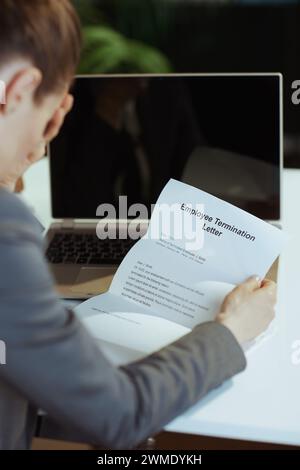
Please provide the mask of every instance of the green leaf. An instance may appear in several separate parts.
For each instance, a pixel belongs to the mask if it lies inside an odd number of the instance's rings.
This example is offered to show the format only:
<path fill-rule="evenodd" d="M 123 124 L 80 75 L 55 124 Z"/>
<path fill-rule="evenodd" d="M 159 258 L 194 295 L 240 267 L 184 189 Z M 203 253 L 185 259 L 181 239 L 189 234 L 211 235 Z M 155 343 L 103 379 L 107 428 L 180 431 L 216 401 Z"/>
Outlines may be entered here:
<path fill-rule="evenodd" d="M 98 73 L 167 73 L 172 71 L 171 65 L 167 58 L 161 53 L 155 49 L 141 42 L 128 39 L 108 26 L 102 25 L 97 26 L 89 26 L 84 29 L 84 44 L 81 63 L 79 69 L 79 73 L 85 74 Z"/>

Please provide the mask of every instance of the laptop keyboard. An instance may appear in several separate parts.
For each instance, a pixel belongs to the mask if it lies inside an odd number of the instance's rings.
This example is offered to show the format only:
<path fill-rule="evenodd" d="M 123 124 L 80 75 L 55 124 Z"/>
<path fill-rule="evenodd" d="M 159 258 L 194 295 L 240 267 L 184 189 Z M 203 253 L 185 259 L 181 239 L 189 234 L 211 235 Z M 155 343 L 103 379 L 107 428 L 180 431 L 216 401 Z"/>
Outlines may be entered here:
<path fill-rule="evenodd" d="M 119 264 L 131 248 L 138 240 L 127 239 L 123 240 L 118 239 L 114 240 L 108 239 L 104 240 L 100 240 L 95 234 L 87 233 L 76 234 L 72 233 L 65 233 L 61 234 L 55 234 L 46 252 L 46 256 L 49 262 L 53 264 L 67 264 L 88 265 Z"/>

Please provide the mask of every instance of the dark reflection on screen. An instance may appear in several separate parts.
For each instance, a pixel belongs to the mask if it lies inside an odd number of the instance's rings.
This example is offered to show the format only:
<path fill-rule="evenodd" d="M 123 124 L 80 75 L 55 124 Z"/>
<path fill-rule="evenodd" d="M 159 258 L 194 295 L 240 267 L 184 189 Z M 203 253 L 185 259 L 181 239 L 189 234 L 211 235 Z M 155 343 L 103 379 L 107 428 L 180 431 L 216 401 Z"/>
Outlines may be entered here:
<path fill-rule="evenodd" d="M 262 77 L 223 76 L 209 77 L 124 77 L 78 78 L 74 86 L 75 106 L 66 121 L 60 135 L 51 146 L 51 164 L 53 215 L 57 218 L 95 218 L 97 207 L 103 203 L 110 203 L 118 207 L 119 195 L 128 196 L 128 204 L 143 203 L 150 207 L 156 200 L 161 190 L 170 178 L 184 181 L 230 202 L 260 217 L 267 219 L 279 219 L 280 102 L 279 97 L 279 77 L 274 76 Z"/>

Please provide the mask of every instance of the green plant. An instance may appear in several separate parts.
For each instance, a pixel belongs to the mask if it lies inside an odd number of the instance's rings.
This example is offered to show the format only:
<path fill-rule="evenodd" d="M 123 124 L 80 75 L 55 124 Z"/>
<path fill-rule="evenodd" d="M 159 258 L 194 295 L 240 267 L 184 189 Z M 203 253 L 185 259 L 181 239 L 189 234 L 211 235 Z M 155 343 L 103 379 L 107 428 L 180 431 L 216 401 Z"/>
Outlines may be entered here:
<path fill-rule="evenodd" d="M 172 69 L 171 65 L 164 55 L 153 48 L 138 41 L 128 39 L 108 26 L 101 25 L 97 26 L 88 26 L 84 28 L 84 45 L 81 63 L 79 69 L 79 73 L 84 73 L 88 74 L 97 73 L 169 73 Z"/>
<path fill-rule="evenodd" d="M 82 57 L 78 72 L 82 74 L 113 73 L 168 73 L 172 71 L 172 67 L 170 63 L 163 53 L 153 46 L 149 45 L 142 41 L 130 38 L 115 29 L 110 23 L 109 15 L 104 7 L 104 2 L 92 0 L 73 0 L 75 6 L 81 18 L 83 26 L 83 35 L 84 41 Z M 124 3 L 112 2 L 110 6 L 115 14 L 119 17 L 124 15 Z"/>

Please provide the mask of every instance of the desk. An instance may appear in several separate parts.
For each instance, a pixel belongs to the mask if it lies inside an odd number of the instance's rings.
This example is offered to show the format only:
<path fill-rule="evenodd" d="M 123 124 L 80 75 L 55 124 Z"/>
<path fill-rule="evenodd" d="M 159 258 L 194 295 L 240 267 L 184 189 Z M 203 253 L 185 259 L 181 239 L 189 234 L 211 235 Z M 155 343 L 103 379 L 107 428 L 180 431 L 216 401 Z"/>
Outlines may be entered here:
<path fill-rule="evenodd" d="M 300 354 L 299 352 L 297 364 L 292 363 L 293 344 L 300 339 L 300 309 L 298 295 L 300 288 L 300 212 L 297 207 L 300 202 L 300 170 L 285 170 L 283 181 L 283 228 L 293 237 L 281 258 L 279 273 L 278 305 L 275 331 L 271 338 L 261 343 L 257 348 L 250 352 L 246 371 L 227 382 L 220 388 L 212 392 L 198 404 L 166 427 L 167 431 L 172 432 L 274 443 L 300 445 Z M 51 222 L 48 167 L 48 160 L 43 160 L 31 169 L 25 177 L 25 192 L 23 197 L 34 208 L 41 222 L 46 226 Z"/>

